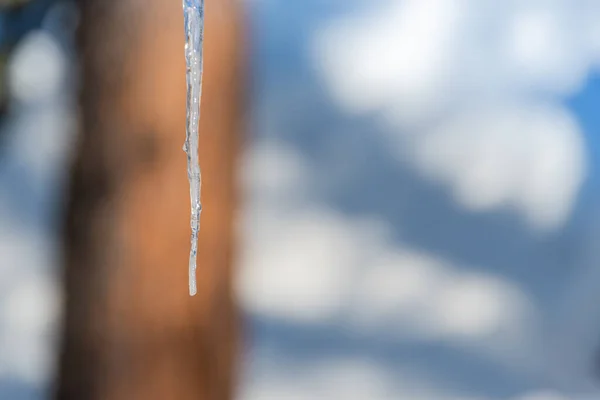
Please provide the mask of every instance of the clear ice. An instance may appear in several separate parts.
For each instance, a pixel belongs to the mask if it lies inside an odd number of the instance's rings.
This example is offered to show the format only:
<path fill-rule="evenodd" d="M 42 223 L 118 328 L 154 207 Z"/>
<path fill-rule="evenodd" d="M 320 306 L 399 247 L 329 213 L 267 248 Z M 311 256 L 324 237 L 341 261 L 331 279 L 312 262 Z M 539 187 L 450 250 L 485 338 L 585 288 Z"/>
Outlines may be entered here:
<path fill-rule="evenodd" d="M 196 266 L 198 234 L 200 227 L 200 217 L 202 209 L 201 200 L 201 175 L 198 156 L 198 130 L 200 115 L 200 103 L 202 87 L 203 55 L 202 49 L 204 25 L 204 0 L 183 0 L 184 21 L 185 29 L 185 47 L 187 95 L 186 139 L 183 148 L 187 155 L 187 170 L 190 187 L 191 209 L 191 246 L 189 260 L 189 292 L 191 297 L 197 293 L 196 276 Z"/>

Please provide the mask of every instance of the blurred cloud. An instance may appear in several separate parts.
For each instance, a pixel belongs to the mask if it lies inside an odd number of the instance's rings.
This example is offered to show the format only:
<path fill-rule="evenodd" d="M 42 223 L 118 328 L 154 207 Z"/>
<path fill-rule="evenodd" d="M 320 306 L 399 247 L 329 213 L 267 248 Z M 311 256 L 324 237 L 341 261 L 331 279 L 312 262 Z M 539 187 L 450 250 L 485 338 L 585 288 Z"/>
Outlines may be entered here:
<path fill-rule="evenodd" d="M 596 348 L 597 319 L 579 313 L 573 324 L 586 330 L 586 345 L 570 331 L 560 334 L 557 326 L 571 320 L 564 316 L 582 305 L 578 301 L 564 313 L 555 311 L 580 264 L 569 255 L 580 250 L 572 230 L 560 230 L 571 218 L 588 172 L 589 145 L 575 117 L 562 101 L 582 88 L 589 74 L 600 65 L 600 6 L 586 1 L 405 0 L 359 1 L 326 16 L 318 1 L 289 10 L 283 2 L 274 1 L 257 12 L 261 44 L 257 59 L 259 83 L 255 105 L 258 141 L 253 143 L 242 166 L 249 201 L 242 214 L 244 245 L 238 288 L 254 334 L 243 399 L 355 399 L 488 400 L 590 400 L 599 396 L 589 360 Z M 575 351 L 587 357 L 564 358 Z"/>
<path fill-rule="evenodd" d="M 303 200 L 307 191 L 310 180 L 311 169 L 304 157 L 293 148 L 276 140 L 255 142 L 245 153 L 241 168 L 242 178 L 242 185 L 247 185 L 246 190 L 251 190 L 257 195 L 252 199 L 263 206 L 275 207 L 288 206 Z"/>
<path fill-rule="evenodd" d="M 248 239 L 243 264 L 249 266 L 241 271 L 240 292 L 245 305 L 254 313 L 307 322 L 325 322 L 338 316 L 347 300 L 350 281 L 355 274 L 355 270 L 363 255 L 368 238 L 363 239 L 360 228 L 348 222 L 331 210 L 309 209 L 297 213 L 279 214 L 258 212 L 249 223 Z"/>
<path fill-rule="evenodd" d="M 409 160 L 427 177 L 444 183 L 450 187 L 457 202 L 466 208 L 475 211 L 487 211 L 502 207 L 519 210 L 532 227 L 544 230 L 558 227 L 568 218 L 585 175 L 585 152 L 580 130 L 571 115 L 559 106 L 535 106 L 530 104 L 521 106 L 516 104 L 508 107 L 473 108 L 469 113 L 457 113 L 446 119 L 444 123 L 426 132 L 408 143 Z"/>
<path fill-rule="evenodd" d="M 270 400 L 331 399 L 335 398 L 353 400 L 360 400 L 368 398 L 385 399 L 392 399 L 390 387 L 392 379 L 385 379 L 386 371 L 374 363 L 358 359 L 341 358 L 336 360 L 331 360 L 311 365 L 310 368 L 300 366 L 278 373 L 276 379 L 266 384 L 259 383 L 241 397 L 245 400 Z"/>
<path fill-rule="evenodd" d="M 246 154 L 243 165 L 245 189 L 251 192 L 251 208 L 242 215 L 242 229 L 245 237 L 242 264 L 239 280 L 239 292 L 246 307 L 257 315 L 267 315 L 309 323 L 322 323 L 337 317 L 343 311 L 342 306 L 348 302 L 353 280 L 356 276 L 358 266 L 378 250 L 385 231 L 385 225 L 375 220 L 367 219 L 351 221 L 333 209 L 319 205 L 310 198 L 308 187 L 310 169 L 304 156 L 292 148 L 272 139 L 255 144 Z"/>
<path fill-rule="evenodd" d="M 38 235 L 14 228 L 9 231 L 3 229 L 0 233 L 0 268 L 1 273 L 0 287 L 0 378 L 12 379 L 38 387 L 45 385 L 51 377 L 54 367 L 54 356 L 56 327 L 60 305 L 57 286 L 50 266 L 56 262 L 55 248 L 52 244 Z"/>
<path fill-rule="evenodd" d="M 443 102 L 469 102 L 469 97 L 492 93 L 496 96 L 527 96 L 537 91 L 549 94 L 567 95 L 580 88 L 590 70 L 597 67 L 600 60 L 600 30 L 597 26 L 600 19 L 600 4 L 585 0 L 516 1 L 474 0 L 407 0 L 378 2 L 368 15 L 355 15 L 327 22 L 322 30 L 316 32 L 314 59 L 328 81 L 335 96 L 350 111 L 381 109 L 396 109 L 402 115 L 404 106 L 416 100 L 420 108 Z M 426 121 L 433 117 L 434 107 L 427 107 L 420 113 Z M 404 123 L 418 120 L 407 116 L 397 122 Z M 430 96 L 427 101 L 418 101 L 424 92 Z"/>
<path fill-rule="evenodd" d="M 35 30 L 23 38 L 9 60 L 8 82 L 15 101 L 10 104 L 10 112 L 4 124 L 6 145 L 0 166 L 0 391 L 13 398 L 38 398 L 29 392 L 46 389 L 54 374 L 58 327 L 61 305 L 56 267 L 59 263 L 54 221 L 57 211 L 57 200 L 61 200 L 69 149 L 72 142 L 76 121 L 73 93 L 74 83 L 72 72 L 73 64 L 64 47 L 54 35 L 44 30 Z"/>
<path fill-rule="evenodd" d="M 374 331 L 386 331 L 396 337 L 406 336 L 412 331 L 413 337 L 430 340 L 456 340 L 473 342 L 490 338 L 498 339 L 498 335 L 513 336 L 531 332 L 535 324 L 535 310 L 526 296 L 511 283 L 489 274 L 462 272 L 443 260 L 426 254 L 412 251 L 406 246 L 403 250 L 395 249 L 366 267 L 359 281 L 354 311 L 365 326 Z"/>
<path fill-rule="evenodd" d="M 454 33 L 460 25 L 460 11 L 458 2 L 441 0 L 387 2 L 369 15 L 359 15 L 332 22 L 322 31 L 317 33 L 315 48 L 315 59 L 327 80 L 334 95 L 346 109 L 352 112 L 364 112 L 376 109 L 395 107 L 408 123 L 428 118 L 439 105 L 442 86 L 448 80 L 444 76 L 448 71 Z"/>
<path fill-rule="evenodd" d="M 284 372 L 275 365 L 271 365 L 271 371 L 280 371 L 267 380 L 256 379 L 259 381 L 250 389 L 241 395 L 242 400 L 273 400 L 277 399 L 290 400 L 311 399 L 318 400 L 337 399 L 360 400 L 370 399 L 379 400 L 393 400 L 401 398 L 408 398 L 416 400 L 492 400 L 481 397 L 475 397 L 453 390 L 437 390 L 409 368 L 400 368 L 393 373 L 372 360 L 345 356 L 300 366 L 292 367 L 287 366 Z"/>
<path fill-rule="evenodd" d="M 314 62 L 337 102 L 349 113 L 362 115 L 375 114 L 380 116 L 400 157 L 426 176 L 441 182 L 453 192 L 458 203 L 475 213 L 509 207 L 519 213 L 532 228 L 541 231 L 552 231 L 560 227 L 569 216 L 587 170 L 587 162 L 580 130 L 573 117 L 559 101 L 580 89 L 590 72 L 598 67 L 600 56 L 600 6 L 597 2 L 563 0 L 541 1 L 445 0 L 408 0 L 377 3 L 369 15 L 354 15 L 327 22 L 314 38 Z"/>
<path fill-rule="evenodd" d="M 10 151 L 5 158 L 12 158 L 9 162 L 28 172 L 31 182 L 20 182 L 19 184 L 43 185 L 58 178 L 62 181 L 63 175 L 59 172 L 64 168 L 77 124 L 77 114 L 74 105 L 73 90 L 75 83 L 73 79 L 68 79 L 68 73 L 73 71 L 74 65 L 55 36 L 43 30 L 34 30 L 24 37 L 9 61 L 9 83 L 15 102 L 11 104 L 12 112 L 4 127 L 11 135 Z"/>
<path fill-rule="evenodd" d="M 566 397 L 555 391 L 545 390 L 546 391 L 541 391 L 530 393 L 526 395 L 517 398 L 514 400 L 568 400 L 571 398 Z"/>
<path fill-rule="evenodd" d="M 57 96 L 64 87 L 64 83 L 69 65 L 67 60 L 57 40 L 48 32 L 37 30 L 28 34 L 22 41 L 13 54 L 9 66 L 9 82 L 11 93 L 16 100 L 26 103 Z"/>
<path fill-rule="evenodd" d="M 272 320 L 303 327 L 339 326 L 345 334 L 377 343 L 382 340 L 398 345 L 404 342 L 425 344 L 442 343 L 517 373 L 537 377 L 545 375 L 544 343 L 534 344 L 539 338 L 539 311 L 518 284 L 477 266 L 455 265 L 442 257 L 391 239 L 389 223 L 372 216 L 350 217 L 315 200 L 315 190 L 308 190 L 310 169 L 307 156 L 275 139 L 258 141 L 247 153 L 243 165 L 245 185 L 251 200 L 243 214 L 243 254 L 238 283 L 238 291 L 245 308 L 254 318 Z M 408 370 L 404 372 L 401 386 L 396 386 L 398 367 L 390 369 L 368 356 L 326 352 L 306 363 L 276 349 L 252 357 L 252 384 L 244 391 L 243 399 L 357 398 L 390 399 L 404 397 L 427 400 L 476 398 L 440 387 L 435 378 Z M 350 371 L 350 366 L 362 365 Z"/>
<path fill-rule="evenodd" d="M 248 263 L 254 268 L 243 276 L 242 292 L 247 304 L 255 311 L 291 318 L 325 321 L 331 318 L 338 312 L 344 300 L 343 291 L 348 285 L 343 283 L 349 276 L 349 269 L 355 256 L 353 249 L 358 244 L 343 224 L 325 213 L 314 213 L 310 215 L 299 215 L 297 219 L 263 218 L 258 226 L 254 225 L 254 238 L 264 245 L 254 247 L 249 255 L 251 259 Z"/>

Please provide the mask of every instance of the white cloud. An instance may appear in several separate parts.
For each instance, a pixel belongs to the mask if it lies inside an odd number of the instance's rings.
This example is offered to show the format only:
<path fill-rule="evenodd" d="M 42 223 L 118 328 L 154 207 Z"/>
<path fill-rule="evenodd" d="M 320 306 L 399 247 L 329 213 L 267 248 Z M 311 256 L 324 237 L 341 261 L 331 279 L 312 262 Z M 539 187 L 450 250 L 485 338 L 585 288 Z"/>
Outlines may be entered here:
<path fill-rule="evenodd" d="M 26 165 L 34 183 L 41 182 L 50 179 L 56 179 L 56 171 L 67 165 L 66 160 L 73 141 L 76 125 L 76 115 L 69 107 L 60 101 L 56 101 L 49 107 L 30 110 L 18 109 L 10 123 L 10 128 L 14 135 L 13 139 L 12 156 L 17 158 L 17 162 Z"/>
<path fill-rule="evenodd" d="M 30 277 L 14 286 L 9 292 L 4 307 L 5 314 L 4 320 L 8 327 L 19 335 L 24 333 L 42 331 L 46 330 L 56 321 L 59 309 L 57 297 L 56 285 L 43 277 Z"/>
<path fill-rule="evenodd" d="M 587 170 L 582 134 L 573 116 L 559 102 L 579 88 L 600 59 L 600 6 L 577 0 L 520 1 L 472 0 L 412 0 L 372 2 L 374 12 L 337 20 L 316 35 L 315 54 L 317 65 L 337 102 L 350 114 L 381 116 L 396 153 L 422 176 L 446 187 L 457 203 L 472 213 L 505 210 L 518 213 L 532 228 L 547 231 L 559 228 L 568 218 Z M 560 389 L 586 386 L 580 369 L 566 367 L 548 339 L 544 318 L 519 284 L 473 265 L 455 265 L 436 255 L 398 242 L 390 243 L 379 221 L 358 222 L 331 209 L 310 204 L 311 165 L 293 148 L 271 139 L 279 133 L 271 131 L 266 142 L 255 147 L 244 165 L 252 204 L 244 215 L 246 244 L 238 288 L 244 305 L 251 313 L 301 324 L 339 323 L 357 337 L 373 340 L 420 341 L 445 345 L 502 369 L 521 381 L 534 385 L 551 381 Z M 260 341 L 258 354 L 249 369 L 252 379 L 243 399 L 365 399 L 408 398 L 418 400 L 466 400 L 470 393 L 457 393 L 413 366 L 391 368 L 371 359 L 326 353 L 297 359 L 295 345 L 272 346 Z M 568 392 L 539 391 L 514 398 L 522 400 L 578 399 Z M 301 90 L 285 97 L 290 106 L 310 101 Z"/>
<path fill-rule="evenodd" d="M 68 65 L 65 55 L 56 39 L 48 33 L 43 31 L 33 31 L 25 37 L 11 58 L 9 66 L 9 84 L 12 94 L 20 101 L 28 103 L 58 95 L 63 86 L 67 71 Z"/>
<path fill-rule="evenodd" d="M 507 69 L 514 73 L 515 83 L 527 87 L 542 88 L 559 93 L 567 93 L 578 87 L 583 81 L 592 60 L 586 60 L 584 49 L 578 48 L 583 45 L 577 37 L 572 37 L 577 30 L 572 21 L 567 20 L 569 13 L 561 12 L 561 7 L 544 7 L 539 5 L 532 7 L 525 6 L 515 11 L 513 15 L 509 17 L 506 35 L 504 39 L 505 53 L 500 55 L 506 57 Z"/>
<path fill-rule="evenodd" d="M 44 31 L 33 31 L 26 36 L 19 45 L 12 56 L 9 65 L 9 84 L 17 103 L 13 110 L 12 117 L 8 119 L 5 127 L 11 134 L 11 149 L 8 154 L 21 168 L 25 167 L 31 175 L 32 186 L 59 177 L 57 173 L 65 164 L 77 124 L 77 115 L 72 103 L 73 81 L 66 84 L 68 71 L 71 67 L 65 51 L 52 35 Z"/>
<path fill-rule="evenodd" d="M 243 302 L 250 311 L 260 315 L 267 315 L 307 323 L 323 322 L 339 314 L 347 301 L 352 281 L 356 275 L 356 268 L 367 257 L 378 249 L 385 234 L 386 225 L 372 219 L 360 220 L 349 220 L 334 210 L 316 206 L 310 202 L 309 177 L 309 168 L 303 156 L 285 144 L 275 141 L 265 141 L 249 149 L 243 163 L 243 178 L 247 191 L 251 198 L 250 207 L 241 214 L 241 230 L 244 234 L 242 265 L 238 279 L 238 291 Z"/>
<path fill-rule="evenodd" d="M 555 391 L 549 390 L 541 390 L 543 391 L 538 391 L 526 394 L 515 399 L 516 400 L 569 400 L 570 398 L 563 395 Z"/>
<path fill-rule="evenodd" d="M 60 305 L 59 289 L 53 275 L 58 260 L 56 244 L 43 231 L 37 232 L 38 226 L 31 226 L 10 208 L 10 191 L 15 189 L 15 179 L 27 179 L 26 184 L 35 189 L 45 188 L 49 180 L 58 185 L 61 181 L 59 173 L 69 148 L 69 140 L 75 124 L 73 111 L 70 103 L 72 91 L 65 86 L 69 65 L 69 61 L 55 38 L 43 31 L 34 31 L 27 35 L 11 57 L 8 74 L 10 88 L 18 103 L 4 128 L 11 133 L 4 165 L 4 180 L 0 197 L 0 378 L 19 382 L 39 388 L 46 386 L 51 379 L 55 366 L 56 336 Z M 49 192 L 33 190 L 31 195 L 47 196 Z M 40 201 L 40 207 L 47 207 L 52 202 Z M 43 216 L 52 210 L 41 210 Z M 14 171 L 26 175 L 13 175 Z"/>
<path fill-rule="evenodd" d="M 357 328 L 376 332 L 387 331 L 394 337 L 411 336 L 416 338 L 467 342 L 484 341 L 491 338 L 507 343 L 516 339 L 520 344 L 524 339 L 523 335 L 530 333 L 535 326 L 535 310 L 525 295 L 511 283 L 492 275 L 469 272 L 461 272 L 454 266 L 438 258 L 406 248 L 389 252 L 368 266 L 357 279 L 358 283 L 352 308 L 352 314 Z"/>
<path fill-rule="evenodd" d="M 299 153 L 289 146 L 275 141 L 261 141 L 246 150 L 241 168 L 242 176 L 242 183 L 246 186 L 245 190 L 252 193 L 255 201 L 267 203 L 272 207 L 276 207 L 280 205 L 286 205 L 302 200 L 307 191 L 307 186 L 309 182 L 310 170 L 309 165 Z"/>
<path fill-rule="evenodd" d="M 514 105 L 510 107 L 495 107 L 488 109 L 475 109 L 470 113 L 461 113 L 449 118 L 442 124 L 422 134 L 411 142 L 412 161 L 427 177 L 446 183 L 452 190 L 457 201 L 468 209 L 480 211 L 487 211 L 500 207 L 511 207 L 521 211 L 532 226 L 542 229 L 553 228 L 560 225 L 568 217 L 585 174 L 585 150 L 578 127 L 572 117 L 560 107 L 546 106 L 535 107 Z"/>
<path fill-rule="evenodd" d="M 387 224 L 371 217 L 360 220 L 347 217 L 332 209 L 311 204 L 296 203 L 292 193 L 308 181 L 305 161 L 301 155 L 280 143 L 266 141 L 250 151 L 245 163 L 245 182 L 253 200 L 250 207 L 243 213 L 245 238 L 241 268 L 238 278 L 238 292 L 246 309 L 255 314 L 302 324 L 318 324 L 341 320 L 347 328 L 359 334 L 380 335 L 384 332 L 396 340 L 407 336 L 415 340 L 440 340 L 468 348 L 475 347 L 495 362 L 504 362 L 512 369 L 525 358 L 524 350 L 536 325 L 535 311 L 526 296 L 513 284 L 496 276 L 464 271 L 443 259 L 401 244 L 390 244 Z"/>
<path fill-rule="evenodd" d="M 532 323 L 525 318 L 533 315 L 526 312 L 529 305 L 525 296 L 508 283 L 498 278 L 482 275 L 466 275 L 455 279 L 440 289 L 433 304 L 433 322 L 437 324 L 442 333 L 461 338 L 480 338 L 493 335 L 505 329 L 510 330 L 519 329 L 526 321 Z"/>
<path fill-rule="evenodd" d="M 386 230 L 376 221 L 356 221 L 340 215 L 331 209 L 309 207 L 304 209 L 282 213 L 271 209 L 254 211 L 246 222 L 246 240 L 238 284 L 238 292 L 245 307 L 254 314 L 301 323 L 318 324 L 337 320 L 344 321 L 346 328 L 355 332 L 379 335 L 383 332 L 396 340 L 409 337 L 418 340 L 441 340 L 468 347 L 476 346 L 496 362 L 507 362 L 513 369 L 515 360 L 524 364 L 524 350 L 538 327 L 536 310 L 522 291 L 512 283 L 494 275 L 460 269 L 441 258 L 400 245 L 392 247 L 387 241 Z M 536 363 L 528 354 L 530 364 Z"/>
<path fill-rule="evenodd" d="M 390 107 L 393 103 L 406 121 L 416 121 L 428 116 L 440 102 L 441 90 L 449 73 L 447 69 L 452 54 L 448 50 L 453 48 L 453 34 L 460 26 L 460 5 L 459 1 L 435 0 L 391 2 L 389 7 L 379 13 L 340 21 L 327 29 L 318 39 L 317 56 L 334 94 L 350 111 L 359 112 Z"/>
<path fill-rule="evenodd" d="M 586 172 L 586 159 L 579 130 L 568 110 L 560 105 L 560 99 L 578 90 L 592 69 L 596 68 L 600 59 L 600 7 L 584 0 L 520 1 L 464 0 L 405 0 L 380 3 L 371 15 L 351 17 L 332 22 L 316 33 L 315 42 L 315 61 L 336 100 L 350 113 L 378 113 L 387 124 L 391 140 L 398 142 L 399 155 L 412 161 L 415 168 L 448 185 L 458 202 L 468 210 L 480 212 L 508 206 L 518 212 L 536 229 L 551 230 L 558 228 L 568 217 Z M 418 157 L 410 157 L 410 151 L 416 152 Z"/>
<path fill-rule="evenodd" d="M 260 379 L 252 381 L 248 388 L 242 392 L 242 400 L 272 400 L 289 400 L 312 399 L 316 400 L 337 399 L 360 400 L 366 399 L 387 400 L 393 399 L 393 381 L 386 370 L 375 363 L 361 358 L 343 357 L 334 357 L 323 360 L 315 360 L 308 365 L 298 365 L 290 366 L 284 371 L 279 370 L 267 379 Z"/>
<path fill-rule="evenodd" d="M 357 243 L 345 224 L 325 213 L 313 213 L 292 218 L 263 216 L 257 225 L 253 224 L 252 243 L 247 251 L 245 265 L 250 266 L 242 271 L 240 289 L 246 304 L 252 311 L 305 321 L 318 320 L 325 320 L 338 311 L 342 304 L 347 286 L 344 282 L 348 279 Z"/>
<path fill-rule="evenodd" d="M 241 400 L 298 400 L 302 399 L 321 400 L 337 399 L 352 400 L 391 400 L 408 398 L 416 400 L 488 400 L 482 397 L 474 397 L 448 389 L 437 390 L 428 382 L 426 377 L 405 366 L 396 369 L 393 374 L 389 369 L 366 357 L 334 356 L 322 358 L 306 364 L 288 365 L 285 370 L 277 367 L 281 360 L 270 360 L 272 372 L 267 376 L 258 376 L 247 384 L 241 394 Z"/>
<path fill-rule="evenodd" d="M 243 300 L 247 307 L 254 312 L 302 322 L 323 322 L 337 315 L 346 301 L 351 279 L 355 275 L 354 271 L 361 258 L 361 254 L 369 250 L 369 230 L 363 233 L 361 228 L 352 224 L 331 210 L 310 209 L 302 212 L 288 214 L 260 213 L 248 224 L 249 243 L 246 243 L 245 254 L 239 280 L 239 289 Z"/>
<path fill-rule="evenodd" d="M 55 349 L 54 336 L 60 308 L 60 302 L 56 282 L 50 278 L 52 272 L 50 268 L 56 261 L 51 244 L 36 235 L 17 229 L 0 232 L 0 252 L 2 256 L 0 263 L 0 320 L 3 328 L 0 332 L 0 376 L 7 376 L 38 386 L 46 384 L 51 377 L 54 366 L 54 353 Z M 8 221 L 0 214 L 0 220 Z"/>
<path fill-rule="evenodd" d="M 358 279 L 357 289 L 355 293 L 357 297 L 355 312 L 363 324 L 370 325 L 385 322 L 411 312 L 416 317 L 424 311 L 423 307 L 433 300 L 436 292 L 441 288 L 448 279 L 448 273 L 444 264 L 438 259 L 414 252 L 407 251 L 402 253 L 396 252 L 390 252 L 374 262 L 365 269 L 362 276 Z"/>

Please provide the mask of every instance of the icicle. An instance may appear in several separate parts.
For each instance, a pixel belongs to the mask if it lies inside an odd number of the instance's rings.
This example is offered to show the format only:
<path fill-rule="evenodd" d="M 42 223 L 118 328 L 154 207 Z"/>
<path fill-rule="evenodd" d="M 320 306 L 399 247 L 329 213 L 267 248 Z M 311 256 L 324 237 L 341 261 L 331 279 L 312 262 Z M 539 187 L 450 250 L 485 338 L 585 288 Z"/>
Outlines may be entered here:
<path fill-rule="evenodd" d="M 203 55 L 202 50 L 204 22 L 204 0 L 183 0 L 185 32 L 185 47 L 187 90 L 187 102 L 186 139 L 183 148 L 187 155 L 188 165 L 187 169 L 190 186 L 191 208 L 191 246 L 189 260 L 189 291 L 191 297 L 197 293 L 196 278 L 196 264 L 198 233 L 200 228 L 201 202 L 201 175 L 198 157 L 198 129 L 200 114 L 200 104 L 202 85 L 202 73 Z"/>

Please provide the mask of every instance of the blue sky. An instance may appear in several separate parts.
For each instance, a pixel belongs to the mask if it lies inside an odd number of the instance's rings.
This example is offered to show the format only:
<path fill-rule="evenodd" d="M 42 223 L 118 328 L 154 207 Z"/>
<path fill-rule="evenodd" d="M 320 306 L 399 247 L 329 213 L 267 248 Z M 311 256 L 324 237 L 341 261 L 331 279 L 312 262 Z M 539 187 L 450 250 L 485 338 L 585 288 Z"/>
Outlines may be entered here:
<path fill-rule="evenodd" d="M 591 172 L 590 179 L 597 184 L 598 174 L 600 170 L 600 115 L 599 111 L 600 103 L 600 75 L 594 72 L 590 77 L 583 89 L 571 98 L 567 100 L 567 104 L 577 117 L 578 122 L 581 124 L 585 135 L 589 153 L 591 156 Z"/>
<path fill-rule="evenodd" d="M 244 214 L 246 238 L 239 292 L 254 326 L 254 344 L 244 398 L 459 399 L 597 399 L 591 364 L 600 335 L 595 238 L 598 232 L 597 177 L 599 143 L 594 135 L 600 121 L 595 111 L 600 90 L 596 76 L 597 44 L 591 21 L 600 21 L 598 10 L 586 9 L 593 3 L 560 1 L 505 2 L 457 0 L 355 2 L 346 8 L 339 3 L 252 1 L 252 32 L 255 39 L 253 136 L 243 169 L 249 201 Z"/>

